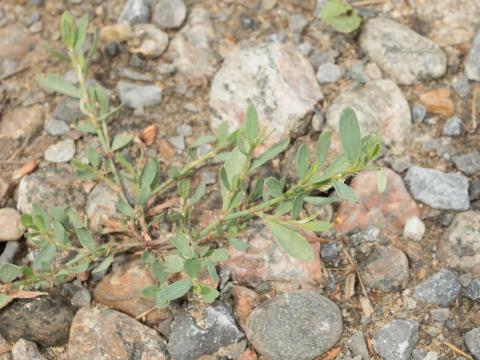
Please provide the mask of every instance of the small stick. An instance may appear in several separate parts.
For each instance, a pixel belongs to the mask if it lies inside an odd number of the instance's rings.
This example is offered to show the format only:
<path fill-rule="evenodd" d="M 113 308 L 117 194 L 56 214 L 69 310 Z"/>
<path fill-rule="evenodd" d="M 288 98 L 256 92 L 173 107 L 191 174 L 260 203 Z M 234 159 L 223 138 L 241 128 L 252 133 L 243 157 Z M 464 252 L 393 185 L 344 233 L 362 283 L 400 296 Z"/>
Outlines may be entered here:
<path fill-rule="evenodd" d="M 357 269 L 357 265 L 356 264 L 348 253 L 346 249 L 344 247 L 343 251 L 349 262 L 354 269 L 355 272 L 358 278 L 362 291 L 364 295 L 368 300 L 371 304 L 371 301 L 367 292 L 365 288 L 361 277 Z"/>
<path fill-rule="evenodd" d="M 11 162 L 15 157 L 25 149 L 27 145 L 29 140 L 30 140 L 30 136 L 27 136 L 24 141 L 22 145 L 7 159 L 7 163 Z"/>
<path fill-rule="evenodd" d="M 15 76 L 24 71 L 30 68 L 30 65 L 26 65 L 26 66 L 21 67 L 12 72 L 6 74 L 0 77 L 0 82 L 1 82 L 10 78 L 11 77 Z"/>
<path fill-rule="evenodd" d="M 155 308 L 157 307 L 153 307 L 136 316 L 135 319 L 138 320 L 143 318 L 147 315 L 157 309 Z"/>
<path fill-rule="evenodd" d="M 469 360 L 473 360 L 473 358 L 471 356 L 459 349 L 455 346 L 447 342 L 443 342 L 443 344 L 450 348 L 452 350 L 456 353 L 464 357 Z"/>
<path fill-rule="evenodd" d="M 376 5 L 380 5 L 386 2 L 384 1 L 386 0 L 361 0 L 352 3 L 352 6 L 360 6 Z"/>

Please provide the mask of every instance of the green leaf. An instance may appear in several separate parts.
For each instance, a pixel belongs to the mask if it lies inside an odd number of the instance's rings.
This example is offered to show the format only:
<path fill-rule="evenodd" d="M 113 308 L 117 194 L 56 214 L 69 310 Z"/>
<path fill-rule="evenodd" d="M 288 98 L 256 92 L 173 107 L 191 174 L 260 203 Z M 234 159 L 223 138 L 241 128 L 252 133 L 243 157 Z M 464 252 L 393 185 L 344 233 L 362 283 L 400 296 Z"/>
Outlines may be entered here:
<path fill-rule="evenodd" d="M 343 0 L 328 0 L 324 6 L 322 8 L 321 15 L 321 19 L 324 20 L 328 20 L 335 17 L 346 13 L 351 10 L 352 10 L 352 7 L 347 3 Z"/>
<path fill-rule="evenodd" d="M 87 33 L 88 21 L 89 23 L 88 15 L 84 15 L 77 23 L 76 35 L 75 40 L 75 49 L 76 51 L 80 51 L 83 45 L 86 38 Z"/>
<path fill-rule="evenodd" d="M 90 65 L 97 51 L 99 44 L 99 29 L 97 28 L 94 33 L 92 44 L 87 55 L 87 56 L 83 69 L 84 72 L 86 72 Z"/>
<path fill-rule="evenodd" d="M 303 179 L 307 173 L 309 168 L 309 155 L 308 148 L 306 144 L 302 144 L 298 149 L 296 156 L 296 168 L 297 176 L 299 179 Z"/>
<path fill-rule="evenodd" d="M 23 275 L 23 268 L 16 265 L 8 263 L 4 263 L 0 265 L 0 282 L 5 283 L 9 283 L 11 282 L 22 275 Z"/>
<path fill-rule="evenodd" d="M 189 146 L 193 148 L 198 147 L 205 144 L 210 143 L 215 140 L 215 137 L 211 135 L 203 135 L 196 139 L 196 140 Z"/>
<path fill-rule="evenodd" d="M 308 241 L 299 233 L 291 228 L 285 225 L 275 221 L 267 219 L 263 220 L 272 234 L 276 239 L 282 248 L 291 256 L 301 261 L 309 261 L 313 260 L 314 256 L 312 248 Z"/>
<path fill-rule="evenodd" d="M 362 148 L 362 140 L 359 126 L 356 115 L 353 110 L 349 106 L 342 111 L 340 116 L 339 131 L 340 139 L 344 150 L 347 156 L 349 162 L 351 166 L 356 165 L 359 158 Z"/>
<path fill-rule="evenodd" d="M 94 125 L 88 121 L 80 121 L 77 126 L 77 130 L 90 134 L 96 134 L 97 132 L 97 131 Z"/>
<path fill-rule="evenodd" d="M 131 205 L 123 199 L 121 198 L 119 198 L 115 205 L 116 205 L 116 209 L 122 214 L 128 217 L 133 218 L 135 217 L 135 212 Z"/>
<path fill-rule="evenodd" d="M 96 251 L 96 245 L 95 240 L 94 240 L 92 235 L 88 229 L 84 228 L 78 228 L 76 229 L 75 229 L 77 236 L 78 239 L 82 246 L 83 247 L 93 253 L 97 252 Z"/>
<path fill-rule="evenodd" d="M 123 154 L 119 152 L 119 153 L 116 154 L 116 159 L 118 162 L 123 168 L 125 170 L 131 174 L 132 174 L 135 172 L 133 167 L 131 163 L 127 160 Z"/>
<path fill-rule="evenodd" d="M 229 126 L 227 122 L 226 121 L 222 121 L 216 129 L 215 133 L 215 137 L 218 143 L 218 145 L 222 145 L 226 143 L 229 135 L 228 133 L 229 131 Z"/>
<path fill-rule="evenodd" d="M 331 228 L 331 224 L 328 222 L 314 220 L 307 223 L 301 224 L 299 224 L 300 227 L 304 229 L 316 232 L 323 232 L 328 230 Z"/>
<path fill-rule="evenodd" d="M 39 270 L 41 269 L 46 270 L 50 270 L 52 262 L 55 256 L 56 252 L 56 247 L 48 244 L 40 248 L 39 252 L 36 254 L 35 259 L 32 265 L 35 270 Z"/>
<path fill-rule="evenodd" d="M 158 282 L 163 283 L 167 281 L 167 276 L 165 272 L 165 268 L 162 263 L 159 262 L 155 260 L 151 263 L 150 264 L 150 268 L 152 273 L 154 277 Z"/>
<path fill-rule="evenodd" d="M 288 147 L 289 143 L 289 139 L 285 139 L 274 145 L 268 149 L 263 153 L 256 159 L 253 162 L 249 170 L 253 170 L 261 166 L 267 162 L 274 158 L 282 152 Z"/>
<path fill-rule="evenodd" d="M 305 202 L 318 206 L 322 206 L 336 202 L 340 201 L 339 200 L 338 198 L 334 197 L 318 197 L 308 196 L 304 198 Z"/>
<path fill-rule="evenodd" d="M 283 186 L 281 181 L 274 177 L 270 177 L 265 180 L 265 185 L 268 196 L 269 195 L 273 197 L 277 197 L 282 195 Z"/>
<path fill-rule="evenodd" d="M 114 258 L 114 255 L 112 254 L 108 256 L 97 266 L 95 268 L 92 272 L 93 273 L 102 273 L 106 271 L 110 266 L 113 262 Z"/>
<path fill-rule="evenodd" d="M 148 297 L 156 297 L 158 293 L 160 290 L 157 286 L 153 285 L 149 285 L 144 288 L 143 288 L 142 292 L 143 296 Z"/>
<path fill-rule="evenodd" d="M 22 214 L 20 220 L 22 225 L 27 228 L 33 228 L 34 226 L 33 220 L 32 216 L 27 214 Z"/>
<path fill-rule="evenodd" d="M 320 170 L 323 166 L 327 157 L 328 153 L 331 143 L 331 132 L 329 131 L 324 131 L 320 136 L 316 144 L 316 159 L 317 169 Z"/>
<path fill-rule="evenodd" d="M 222 166 L 220 169 L 220 178 L 223 186 L 229 191 L 231 191 L 231 187 L 228 178 L 225 168 L 225 167 Z"/>
<path fill-rule="evenodd" d="M 90 146 L 90 147 L 87 148 L 86 152 L 86 156 L 92 166 L 97 169 L 99 165 L 100 161 L 100 155 L 95 148 Z"/>
<path fill-rule="evenodd" d="M 173 244 L 178 251 L 181 256 L 185 259 L 193 258 L 194 257 L 194 253 L 191 247 L 185 234 L 181 233 L 182 232 L 177 232 L 171 239 L 172 244 Z"/>
<path fill-rule="evenodd" d="M 189 204 L 192 206 L 194 205 L 202 198 L 206 191 L 206 185 L 203 183 L 199 185 L 192 196 L 189 200 Z"/>
<path fill-rule="evenodd" d="M 111 151 L 115 151 L 120 149 L 126 146 L 133 140 L 133 136 L 129 134 L 119 134 L 114 137 L 114 138 L 112 142 L 111 149 Z"/>
<path fill-rule="evenodd" d="M 88 270 L 90 264 L 88 261 L 84 261 L 80 263 L 64 270 L 60 271 L 59 274 L 66 274 L 64 275 L 73 274 L 77 274 L 82 273 Z"/>
<path fill-rule="evenodd" d="M 184 261 L 179 255 L 173 254 L 175 255 L 167 255 L 165 258 L 165 270 L 170 273 L 175 273 L 183 271 L 184 265 Z"/>
<path fill-rule="evenodd" d="M 158 171 L 158 166 L 157 161 L 153 159 L 149 159 L 147 163 L 143 169 L 140 180 L 140 183 L 142 187 L 148 187 L 150 188 L 153 184 L 155 179 L 156 179 Z"/>
<path fill-rule="evenodd" d="M 292 211 L 293 209 L 294 202 L 292 201 L 287 201 L 279 204 L 277 208 L 275 210 L 275 215 L 279 216 L 284 215 Z"/>
<path fill-rule="evenodd" d="M 211 278 L 214 283 L 218 283 L 219 279 L 216 269 L 215 264 L 208 260 L 208 258 L 206 259 L 204 259 L 205 265 L 209 274 Z"/>
<path fill-rule="evenodd" d="M 240 239 L 232 237 L 229 237 L 228 240 L 229 244 L 235 249 L 239 251 L 244 251 L 248 249 L 249 245 L 248 243 Z"/>
<path fill-rule="evenodd" d="M 68 244 L 69 240 L 67 232 L 61 222 L 55 219 L 52 222 L 53 234 L 53 238 L 57 243 L 62 244 Z"/>
<path fill-rule="evenodd" d="M 178 182 L 178 190 L 179 194 L 182 199 L 187 200 L 190 190 L 190 181 L 187 179 L 183 179 Z"/>
<path fill-rule="evenodd" d="M 341 33 L 347 34 L 352 32 L 358 29 L 362 23 L 362 19 L 357 13 L 349 15 L 341 15 L 333 18 L 328 21 L 329 25 L 335 30 Z"/>
<path fill-rule="evenodd" d="M 384 169 L 380 169 L 377 173 L 377 189 L 379 193 L 383 193 L 386 189 L 387 183 L 387 177 L 385 172 Z"/>
<path fill-rule="evenodd" d="M 58 75 L 54 74 L 50 74 L 45 77 L 38 80 L 41 86 L 50 90 L 76 98 L 80 98 L 80 93 L 78 89 L 71 83 L 62 77 Z"/>
<path fill-rule="evenodd" d="M 224 249 L 215 249 L 208 257 L 209 261 L 213 262 L 211 263 L 216 263 L 228 260 L 229 256 L 228 252 Z"/>
<path fill-rule="evenodd" d="M 66 11 L 62 14 L 61 21 L 61 36 L 62 40 L 67 48 L 73 48 L 74 43 L 75 39 L 74 26 L 74 21 L 73 17 L 70 12 Z"/>
<path fill-rule="evenodd" d="M 209 303 L 209 304 L 214 302 L 215 300 L 219 295 L 220 294 L 218 290 L 207 285 L 201 284 L 199 284 L 200 291 L 200 295 L 204 300 L 205 302 Z"/>
<path fill-rule="evenodd" d="M 299 194 L 295 199 L 293 203 L 292 213 L 292 217 L 295 219 L 298 219 L 300 215 L 300 213 L 303 208 L 304 199 L 305 195 L 303 194 Z"/>
<path fill-rule="evenodd" d="M 198 275 L 201 269 L 201 263 L 200 259 L 196 258 L 192 258 L 194 259 L 189 259 L 185 261 L 184 265 L 184 269 L 188 276 L 195 279 L 198 278 Z"/>
<path fill-rule="evenodd" d="M 13 301 L 13 298 L 9 296 L 4 294 L 0 294 L 0 309 L 1 309 L 7 305 L 12 301 Z"/>
<path fill-rule="evenodd" d="M 332 182 L 334 187 L 337 194 L 340 198 L 354 202 L 358 202 L 358 198 L 352 189 L 352 188 L 342 182 L 340 182 L 335 180 Z"/>
<path fill-rule="evenodd" d="M 249 141 L 252 142 L 255 140 L 258 135 L 259 127 L 258 114 L 256 109 L 253 103 L 249 103 L 246 113 L 245 130 L 245 132 Z"/>
<path fill-rule="evenodd" d="M 158 307 L 162 308 L 167 306 L 170 301 L 174 300 L 183 296 L 189 291 L 192 286 L 192 279 L 187 278 L 168 285 L 168 286 L 160 290 L 157 295 L 156 302 Z"/>

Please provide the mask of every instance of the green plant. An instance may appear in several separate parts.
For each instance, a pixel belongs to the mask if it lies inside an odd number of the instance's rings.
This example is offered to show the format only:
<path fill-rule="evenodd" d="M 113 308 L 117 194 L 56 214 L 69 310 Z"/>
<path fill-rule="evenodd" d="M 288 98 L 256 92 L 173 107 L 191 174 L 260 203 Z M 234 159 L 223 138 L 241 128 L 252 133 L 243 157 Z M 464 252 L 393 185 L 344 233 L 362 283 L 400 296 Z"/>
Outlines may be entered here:
<path fill-rule="evenodd" d="M 358 13 L 358 11 L 354 8 L 345 0 L 328 0 L 324 6 L 321 12 L 321 19 L 324 21 L 335 30 L 342 33 L 349 33 L 353 32 L 359 28 L 362 22 L 362 17 Z"/>
<path fill-rule="evenodd" d="M 246 112 L 244 125 L 231 133 L 224 122 L 217 128 L 215 134 L 199 137 L 189 148 L 190 162 L 180 168 L 171 166 L 165 179 L 160 172 L 157 160 L 145 157 L 142 145 L 130 147 L 133 137 L 127 134 L 110 135 L 108 125 L 118 108 L 111 108 L 107 91 L 97 83 L 87 81 L 86 75 L 98 45 L 98 32 L 91 37 L 89 50 L 85 51 L 87 36 L 88 18 L 83 16 L 76 24 L 68 11 L 61 18 L 61 36 L 67 51 L 56 55 L 72 64 L 78 78 L 78 88 L 55 74 L 39 79 L 42 86 L 79 99 L 79 106 L 86 119 L 78 123 L 78 129 L 97 138 L 100 146 L 86 149 L 87 161 L 73 160 L 73 164 L 79 177 L 105 183 L 118 194 L 117 210 L 124 216 L 116 232 L 125 232 L 135 241 L 121 243 L 110 237 L 111 241 L 101 243 L 99 234 L 89 231 L 86 216 L 80 216 L 70 209 L 55 209 L 48 214 L 38 205 L 33 206 L 32 214 L 22 216 L 22 222 L 29 230 L 26 236 L 33 247 L 38 249 L 32 266 L 5 264 L 0 267 L 0 308 L 12 300 L 18 290 L 47 287 L 67 281 L 84 272 L 105 273 L 117 255 L 127 251 L 143 251 L 143 260 L 149 265 L 157 283 L 143 290 L 146 295 L 155 296 L 157 305 L 162 308 L 193 289 L 193 293 L 207 302 L 212 302 L 219 294 L 217 289 L 200 280 L 202 274 L 208 273 L 214 284 L 218 282 L 216 265 L 229 257 L 224 247 L 227 243 L 239 250 L 245 250 L 249 245 L 238 238 L 240 233 L 254 217 L 262 220 L 285 251 L 296 259 L 307 262 L 313 258 L 312 248 L 298 230 L 327 231 L 331 224 L 317 220 L 317 214 L 302 218 L 303 203 L 322 205 L 342 200 L 357 201 L 356 196 L 344 180 L 366 168 L 372 168 L 371 163 L 380 154 L 381 142 L 377 135 L 361 136 L 355 113 L 347 107 L 341 115 L 339 132 L 344 151 L 328 164 L 326 160 L 331 140 L 330 132 L 323 132 L 316 143 L 315 160 L 311 162 L 307 145 L 300 145 L 296 157 L 296 182 L 287 188 L 286 178 L 269 177 L 260 178 L 258 169 L 287 149 L 290 141 L 284 140 L 261 152 L 260 148 L 269 136 L 265 128 L 260 128 L 256 109 L 251 103 Z M 199 168 L 210 162 L 219 162 L 219 182 L 223 208 L 218 217 L 205 227 L 192 225 L 192 210 L 206 192 L 206 186 L 201 184 L 193 190 L 189 177 Z M 156 238 L 155 228 L 161 219 L 166 218 L 172 231 L 172 237 Z M 176 191 L 178 200 L 172 208 L 161 207 L 167 196 Z M 211 150 L 199 157 L 197 148 L 204 144 L 211 144 Z M 333 187 L 336 196 L 322 196 Z M 55 259 L 61 254 L 68 260 L 60 262 Z"/>

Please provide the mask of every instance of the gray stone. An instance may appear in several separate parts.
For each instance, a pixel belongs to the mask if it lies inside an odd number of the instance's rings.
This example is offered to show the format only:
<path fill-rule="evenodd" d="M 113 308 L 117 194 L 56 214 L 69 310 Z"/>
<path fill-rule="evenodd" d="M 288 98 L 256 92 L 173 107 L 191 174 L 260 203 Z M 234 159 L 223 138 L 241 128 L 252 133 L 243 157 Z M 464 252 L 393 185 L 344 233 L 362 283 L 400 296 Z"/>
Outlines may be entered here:
<path fill-rule="evenodd" d="M 465 61 L 465 73 L 467 77 L 471 80 L 480 81 L 480 31 L 478 31 L 470 47 L 469 53 Z"/>
<path fill-rule="evenodd" d="M 463 287 L 468 287 L 471 282 L 473 279 L 473 278 L 472 274 L 467 272 L 468 273 L 460 274 L 462 275 L 458 276 L 458 280 Z"/>
<path fill-rule="evenodd" d="M 193 134 L 193 130 L 191 126 L 186 124 L 182 124 L 177 127 L 177 132 L 179 135 L 187 137 L 192 135 Z"/>
<path fill-rule="evenodd" d="M 8 241 L 12 241 L 20 239 L 23 235 L 25 231 L 25 227 L 21 224 L 21 216 L 16 209 L 10 208 L 2 208 L 0 211 L 0 242 Z"/>
<path fill-rule="evenodd" d="M 182 312 L 175 317 L 171 327 L 171 331 L 170 340 L 168 344 L 168 350 L 173 359 L 191 360 L 195 360 L 204 355 L 208 355 L 213 354 L 223 347 L 237 343 L 246 337 L 236 323 L 232 311 L 222 303 L 218 302 L 201 310 L 201 320 L 196 320 L 200 317 L 195 317 L 191 314 L 186 312 Z"/>
<path fill-rule="evenodd" d="M 450 316 L 450 309 L 446 308 L 438 308 L 430 310 L 430 314 L 433 320 L 442 323 L 448 320 Z"/>
<path fill-rule="evenodd" d="M 370 360 L 370 356 L 369 353 L 365 339 L 365 337 L 362 331 L 357 331 L 351 336 L 347 342 L 347 346 L 350 351 L 355 355 L 360 355 L 362 360 Z"/>
<path fill-rule="evenodd" d="M 415 287 L 414 293 L 415 299 L 431 304 L 446 307 L 453 303 L 459 294 L 461 289 L 461 286 L 453 272 L 449 270 L 442 270 L 435 274 L 420 284 Z"/>
<path fill-rule="evenodd" d="M 442 131 L 442 135 L 445 136 L 460 136 L 462 132 L 463 126 L 462 120 L 459 117 L 455 116 L 448 119 L 447 120 L 444 125 Z"/>
<path fill-rule="evenodd" d="M 151 76 L 143 74 L 144 73 L 133 71 L 127 68 L 119 68 L 118 70 L 118 74 L 120 77 L 136 81 L 141 81 L 150 82 L 154 80 Z"/>
<path fill-rule="evenodd" d="M 179 150 L 181 151 L 185 149 L 185 140 L 183 136 L 179 135 L 180 136 L 176 136 L 168 138 L 169 142 L 177 148 L 177 150 Z"/>
<path fill-rule="evenodd" d="M 113 191 L 110 187 L 103 183 L 98 183 L 89 194 L 86 202 L 85 211 L 88 218 L 90 228 L 96 230 L 100 227 L 107 225 L 108 221 L 120 218 L 120 215 L 117 211 L 116 204 L 119 198 L 117 193 Z"/>
<path fill-rule="evenodd" d="M 412 116 L 412 120 L 416 123 L 420 123 L 424 121 L 427 111 L 425 106 L 424 105 L 419 103 L 415 103 L 411 110 Z"/>
<path fill-rule="evenodd" d="M 470 92 L 470 86 L 468 78 L 464 75 L 462 74 L 452 79 L 451 86 L 454 91 L 459 97 L 464 98 L 468 96 Z"/>
<path fill-rule="evenodd" d="M 146 0 L 128 0 L 124 7 L 120 16 L 118 20 L 119 23 L 126 22 L 130 23 L 131 25 L 136 24 L 148 23 L 150 16 L 150 9 L 148 5 Z"/>
<path fill-rule="evenodd" d="M 70 327 L 74 314 L 73 308 L 64 298 L 54 295 L 41 296 L 31 299 L 18 299 L 16 300 L 0 311 L 0 332 L 9 342 L 14 342 L 22 338 L 30 340 L 43 346 L 57 346 L 66 344 L 68 340 Z"/>
<path fill-rule="evenodd" d="M 480 199 L 480 180 L 476 180 L 471 183 L 469 191 L 470 200 L 472 201 Z"/>
<path fill-rule="evenodd" d="M 360 39 L 360 46 L 367 54 L 371 60 L 376 62 L 382 69 L 394 79 L 397 84 L 408 85 L 412 84 L 420 80 L 429 79 L 435 79 L 441 77 L 445 74 L 447 66 L 447 58 L 439 46 L 434 43 L 427 38 L 420 35 L 403 25 L 384 17 L 377 17 L 367 22 L 363 29 Z"/>
<path fill-rule="evenodd" d="M 33 342 L 23 339 L 19 339 L 12 348 L 12 359 L 15 360 L 47 360 L 39 351 L 37 345 Z"/>
<path fill-rule="evenodd" d="M 386 325 L 375 334 L 373 343 L 376 351 L 384 360 L 409 360 L 412 352 L 418 340 L 418 334 L 419 324 L 417 321 L 407 320 L 394 320 Z"/>
<path fill-rule="evenodd" d="M 75 144 L 74 140 L 70 139 L 65 139 L 49 146 L 45 152 L 45 159 L 50 162 L 57 163 L 67 162 L 71 160 L 75 154 L 76 149 L 75 148 Z"/>
<path fill-rule="evenodd" d="M 50 135 L 54 136 L 58 136 L 67 134 L 70 130 L 69 126 L 64 122 L 60 120 L 54 119 L 56 118 L 51 118 L 45 123 L 44 128 L 46 132 Z"/>
<path fill-rule="evenodd" d="M 464 295 L 468 298 L 472 300 L 476 300 L 480 299 L 480 279 L 473 279 L 468 286 L 464 289 L 463 294 Z"/>
<path fill-rule="evenodd" d="M 183 0 L 158 0 L 155 5 L 153 9 L 153 22 L 160 27 L 166 29 L 175 29 L 180 27 L 183 23 L 185 19 L 187 13 L 187 9 L 185 4 Z"/>
<path fill-rule="evenodd" d="M 428 351 L 421 349 L 414 349 L 412 353 L 412 360 L 437 360 L 438 358 L 438 354 L 434 352 Z"/>
<path fill-rule="evenodd" d="M 478 327 L 471 330 L 464 335 L 465 344 L 470 352 L 474 357 L 476 359 L 480 359 L 480 327 Z"/>
<path fill-rule="evenodd" d="M 133 83 L 122 80 L 118 82 L 117 87 L 122 104 L 130 108 L 139 109 L 146 107 L 155 106 L 160 104 L 162 100 L 162 88 L 156 85 L 137 85 Z"/>
<path fill-rule="evenodd" d="M 457 168 L 457 169 L 461 171 L 465 174 L 471 176 L 469 175 L 474 175 L 480 171 L 480 151 L 474 151 L 473 152 L 461 155 L 453 156 L 452 160 Z"/>
<path fill-rule="evenodd" d="M 425 232 L 425 225 L 418 216 L 414 216 L 407 219 L 405 223 L 403 235 L 405 239 L 411 239 L 416 241 L 420 241 L 423 237 Z"/>
<path fill-rule="evenodd" d="M 293 14 L 288 17 L 288 25 L 289 31 L 296 35 L 300 35 L 305 29 L 309 22 L 309 21 L 303 14 L 297 13 L 298 14 Z"/>
<path fill-rule="evenodd" d="M 411 157 L 408 155 L 398 155 L 400 156 L 396 156 L 386 157 L 384 158 L 385 162 L 396 172 L 401 173 L 407 170 L 411 165 Z"/>
<path fill-rule="evenodd" d="M 77 308 L 88 307 L 90 307 L 91 299 L 91 295 L 89 291 L 85 288 L 81 287 L 76 287 L 76 288 L 70 301 L 73 306 Z"/>
<path fill-rule="evenodd" d="M 316 75 L 316 77 L 319 83 L 323 85 L 324 84 L 332 83 L 338 81 L 343 75 L 343 69 L 339 66 L 335 64 L 331 63 L 327 63 L 319 66 Z"/>
<path fill-rule="evenodd" d="M 150 24 L 139 24 L 134 26 L 135 37 L 141 40 L 140 46 L 133 48 L 128 49 L 132 53 L 136 53 L 148 58 L 157 58 L 164 53 L 168 46 L 169 40 L 168 35 L 164 32 L 159 29 L 154 25 Z"/>
<path fill-rule="evenodd" d="M 213 80 L 210 95 L 210 105 L 214 114 L 211 123 L 211 128 L 216 128 L 222 120 L 226 120 L 232 128 L 237 128 L 242 122 L 250 98 L 253 102 L 259 113 L 261 125 L 266 126 L 268 131 L 276 130 L 269 139 L 269 143 L 273 143 L 283 137 L 299 133 L 306 127 L 317 102 L 323 98 L 312 67 L 306 59 L 291 46 L 276 43 L 272 43 L 231 51 Z"/>
<path fill-rule="evenodd" d="M 175 65 L 170 63 L 162 63 L 157 66 L 157 70 L 159 74 L 163 75 L 167 75 L 174 74 L 176 71 L 177 70 Z"/>
<path fill-rule="evenodd" d="M 203 183 L 207 185 L 214 184 L 216 181 L 216 174 L 209 171 L 202 171 L 201 174 L 201 183 Z"/>
<path fill-rule="evenodd" d="M 308 291 L 301 291 L 294 293 L 282 294 L 257 306 L 248 318 L 246 328 L 247 337 L 259 354 L 270 360 L 310 360 L 318 357 L 327 351 L 339 340 L 342 333 L 343 325 L 340 309 L 329 299 L 316 292 Z"/>
<path fill-rule="evenodd" d="M 443 226 L 448 226 L 452 223 L 454 216 L 454 214 L 450 212 L 443 212 L 438 215 L 437 220 L 438 223 Z"/>
<path fill-rule="evenodd" d="M 327 111 L 327 124 L 338 131 L 338 127 L 341 113 L 346 107 L 351 107 L 355 112 L 363 135 L 374 133 L 379 133 L 387 146 L 391 147 L 394 153 L 402 153 L 405 147 L 405 140 L 411 136 L 411 115 L 409 105 L 402 92 L 395 83 L 390 80 L 384 79 L 369 82 L 364 86 L 346 91 L 342 91 L 332 102 Z"/>
<path fill-rule="evenodd" d="M 330 261 L 334 260 L 338 257 L 339 253 L 339 249 L 336 243 L 326 243 L 321 245 L 320 251 L 320 255 L 323 261 Z"/>
<path fill-rule="evenodd" d="M 56 107 L 52 115 L 52 118 L 65 122 L 66 124 L 70 124 L 76 120 L 84 117 L 84 116 L 79 107 L 79 103 L 78 99 L 73 98 L 66 96 L 62 98 L 62 99 Z"/>
<path fill-rule="evenodd" d="M 120 48 L 118 44 L 115 42 L 109 42 L 105 45 L 104 49 L 106 54 L 109 58 L 113 58 L 117 56 L 120 52 Z"/>
<path fill-rule="evenodd" d="M 468 188 L 469 187 L 468 180 L 465 176 L 455 174 L 447 173 L 432 169 L 424 168 L 417 166 L 413 166 L 409 168 L 405 180 L 406 184 L 414 198 L 436 209 L 451 210 L 464 210 L 468 209 L 470 205 L 469 201 Z"/>

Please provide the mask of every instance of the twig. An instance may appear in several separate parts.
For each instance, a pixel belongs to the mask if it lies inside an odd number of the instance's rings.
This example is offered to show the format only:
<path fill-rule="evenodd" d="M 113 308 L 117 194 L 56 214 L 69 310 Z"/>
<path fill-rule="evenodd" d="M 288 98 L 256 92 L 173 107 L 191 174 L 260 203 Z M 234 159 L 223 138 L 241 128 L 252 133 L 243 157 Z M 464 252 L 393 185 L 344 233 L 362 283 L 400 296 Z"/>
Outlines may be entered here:
<path fill-rule="evenodd" d="M 155 306 L 151 308 L 136 316 L 135 319 L 138 320 L 143 318 L 150 313 L 156 310 L 158 308 Z"/>
<path fill-rule="evenodd" d="M 471 356 L 461 350 L 452 344 L 451 344 L 447 342 L 443 342 L 443 344 L 450 348 L 451 350 L 460 355 L 464 357 L 469 360 L 474 360 Z"/>
<path fill-rule="evenodd" d="M 386 0 L 361 0 L 359 1 L 354 2 L 350 5 L 357 7 L 372 5 L 380 5 L 386 2 L 384 1 Z"/>
<path fill-rule="evenodd" d="M 357 269 L 357 265 L 356 264 L 348 253 L 346 249 L 344 247 L 343 251 L 349 262 L 354 269 L 355 272 L 358 278 L 362 291 L 362 292 L 364 295 L 368 300 L 371 304 L 371 301 L 365 287 L 364 286 L 362 279 Z"/>
<path fill-rule="evenodd" d="M 30 140 L 30 136 L 27 136 L 24 141 L 22 145 L 7 159 L 7 163 L 11 162 L 15 157 L 25 149 L 27 145 L 29 140 Z"/>
<path fill-rule="evenodd" d="M 30 68 L 31 65 L 26 65 L 24 66 L 19 68 L 12 72 L 6 74 L 0 77 L 0 82 L 1 82 L 10 78 L 11 77 L 15 76 L 24 71 Z"/>

